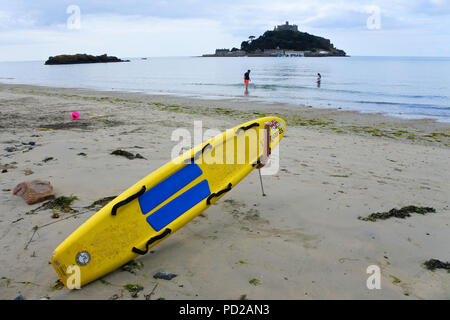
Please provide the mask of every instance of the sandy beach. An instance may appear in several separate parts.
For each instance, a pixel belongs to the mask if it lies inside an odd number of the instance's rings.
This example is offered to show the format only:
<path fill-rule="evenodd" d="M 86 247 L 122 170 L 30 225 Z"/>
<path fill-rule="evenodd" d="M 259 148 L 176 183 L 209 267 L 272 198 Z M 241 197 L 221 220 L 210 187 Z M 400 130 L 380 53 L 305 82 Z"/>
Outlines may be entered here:
<path fill-rule="evenodd" d="M 228 100 L 204 100 L 171 96 L 154 96 L 137 93 L 111 92 L 0 84 L 0 168 L 6 172 L 0 174 L 0 299 L 13 299 L 20 295 L 28 299 L 375 299 L 450 299 L 450 274 L 445 270 L 427 270 L 422 263 L 430 259 L 450 261 L 450 125 L 429 120 L 410 120 L 339 110 Z M 171 132 L 179 127 L 193 131 L 194 121 L 202 121 L 204 130 L 211 128 L 223 130 L 264 115 L 278 115 L 287 121 L 286 134 L 280 145 L 280 171 L 275 175 L 263 177 L 266 197 L 261 196 L 258 172 L 254 171 L 231 192 L 181 230 L 152 249 L 151 253 L 138 259 L 139 267 L 131 272 L 119 269 L 78 290 L 55 287 L 58 277 L 49 263 L 53 250 L 97 210 L 86 208 L 97 200 L 119 194 L 140 179 L 170 160 L 172 148 L 178 143 L 171 140 Z M 62 213 L 54 220 L 50 209 L 27 214 L 42 204 L 29 205 L 11 192 L 18 183 L 33 179 L 50 180 L 57 196 L 77 196 L 71 205 L 76 213 Z M 432 207 L 437 212 L 397 219 L 366 221 L 357 218 L 409 205 Z M 381 289 L 368 290 L 366 284 L 369 275 L 366 271 L 371 264 L 381 268 Z M 130 159 L 110 154 L 117 149 L 141 154 L 145 159 Z M 153 279 L 153 275 L 160 270 L 177 274 L 172 280 Z M 144 288 L 135 298 L 123 287 L 129 284 L 138 284 Z M 70 117 L 72 111 L 80 112 L 80 120 L 73 121 Z"/>

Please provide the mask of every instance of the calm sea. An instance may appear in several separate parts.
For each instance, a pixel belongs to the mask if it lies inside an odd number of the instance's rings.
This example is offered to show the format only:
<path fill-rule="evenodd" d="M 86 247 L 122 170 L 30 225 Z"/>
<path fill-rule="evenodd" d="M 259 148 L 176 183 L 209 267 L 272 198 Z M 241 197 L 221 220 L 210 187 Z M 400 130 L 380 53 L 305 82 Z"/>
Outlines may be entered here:
<path fill-rule="evenodd" d="M 297 105 L 307 105 L 319 108 L 339 108 L 364 112 L 380 112 L 390 115 L 408 118 L 431 118 L 445 122 L 450 122 L 450 58 L 365 57 L 292 58 L 249 58 L 245 57 L 227 58 L 176 57 L 178 58 L 163 58 L 133 59 L 128 63 L 91 64 L 77 65 L 45 66 L 43 61 L 21 62 L 0 62 L 0 82 L 6 83 L 44 85 L 46 86 L 141 92 L 152 94 L 165 94 L 215 99 L 238 99 L 271 103 L 281 102 L 291 104 L 293 108 Z M 248 95 L 244 95 L 243 74 L 247 69 L 251 69 L 251 80 Z M 317 72 L 323 77 L 319 88 L 316 83 Z"/>

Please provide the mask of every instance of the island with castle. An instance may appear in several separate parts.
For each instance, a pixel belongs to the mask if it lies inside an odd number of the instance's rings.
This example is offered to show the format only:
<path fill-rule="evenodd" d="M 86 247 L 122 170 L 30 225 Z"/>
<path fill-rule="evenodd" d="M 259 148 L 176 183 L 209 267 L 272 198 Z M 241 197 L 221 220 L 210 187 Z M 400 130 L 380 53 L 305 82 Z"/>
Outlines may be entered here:
<path fill-rule="evenodd" d="M 216 49 L 215 54 L 204 54 L 203 57 L 240 57 L 244 56 L 253 57 L 323 57 L 336 56 L 343 57 L 347 56 L 345 51 L 335 48 L 329 39 L 313 35 L 299 31 L 297 25 L 290 25 L 287 20 L 286 23 L 275 27 L 273 31 L 266 31 L 262 36 L 258 37 L 250 36 L 248 40 L 242 42 L 240 49 L 236 48 L 228 49 Z"/>

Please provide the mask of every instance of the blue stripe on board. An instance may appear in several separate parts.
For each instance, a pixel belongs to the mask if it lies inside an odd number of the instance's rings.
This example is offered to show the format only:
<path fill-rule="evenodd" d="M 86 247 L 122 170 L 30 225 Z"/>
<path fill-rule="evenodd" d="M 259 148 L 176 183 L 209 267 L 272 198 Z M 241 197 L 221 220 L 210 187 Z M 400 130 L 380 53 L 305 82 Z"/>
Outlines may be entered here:
<path fill-rule="evenodd" d="M 199 183 L 190 189 L 186 191 L 150 215 L 146 220 L 151 225 L 154 230 L 159 231 L 165 227 L 184 213 L 193 207 L 201 201 L 210 195 L 210 190 L 209 185 L 207 180 L 204 180 Z"/>
<path fill-rule="evenodd" d="M 162 203 L 167 199 L 197 178 L 202 174 L 202 171 L 198 165 L 194 163 L 190 163 L 192 164 L 187 165 L 158 184 L 139 197 L 139 203 L 143 214 L 146 214 L 155 208 Z"/>

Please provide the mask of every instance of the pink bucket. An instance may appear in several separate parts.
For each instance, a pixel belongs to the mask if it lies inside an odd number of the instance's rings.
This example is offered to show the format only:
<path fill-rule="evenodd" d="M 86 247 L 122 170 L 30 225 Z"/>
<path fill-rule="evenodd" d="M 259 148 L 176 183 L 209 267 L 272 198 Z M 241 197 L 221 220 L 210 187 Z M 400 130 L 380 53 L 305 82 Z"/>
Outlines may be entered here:
<path fill-rule="evenodd" d="M 78 112 L 72 112 L 72 116 L 71 114 L 72 118 L 72 120 L 77 120 L 79 117 L 80 116 Z"/>

